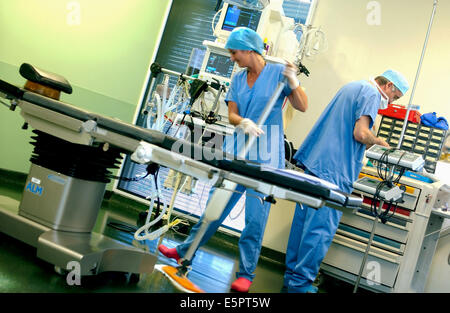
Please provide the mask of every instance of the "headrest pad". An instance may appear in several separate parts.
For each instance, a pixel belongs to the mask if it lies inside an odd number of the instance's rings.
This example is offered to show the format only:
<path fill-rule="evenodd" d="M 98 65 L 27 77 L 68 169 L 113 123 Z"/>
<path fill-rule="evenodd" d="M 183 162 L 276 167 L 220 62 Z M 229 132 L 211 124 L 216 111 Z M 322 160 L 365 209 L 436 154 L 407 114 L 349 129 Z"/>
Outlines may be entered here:
<path fill-rule="evenodd" d="M 63 77 L 59 75 L 39 69 L 27 63 L 23 63 L 20 67 L 19 71 L 22 76 L 23 77 L 28 80 L 66 93 L 68 94 L 72 94 L 72 88 L 68 81 Z"/>

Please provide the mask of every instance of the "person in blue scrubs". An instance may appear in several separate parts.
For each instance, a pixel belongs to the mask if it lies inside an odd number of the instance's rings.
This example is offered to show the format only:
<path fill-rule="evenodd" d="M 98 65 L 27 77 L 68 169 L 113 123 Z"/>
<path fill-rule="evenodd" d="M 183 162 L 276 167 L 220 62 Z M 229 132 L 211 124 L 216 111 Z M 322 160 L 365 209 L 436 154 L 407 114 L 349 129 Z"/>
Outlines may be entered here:
<path fill-rule="evenodd" d="M 368 81 L 364 80 L 348 83 L 340 89 L 325 109 L 301 146 L 294 156 L 298 166 L 304 168 L 306 173 L 328 181 L 337 185 L 344 192 L 351 193 L 353 183 L 358 177 L 362 164 L 365 148 L 375 144 L 389 146 L 384 140 L 375 136 L 371 131 L 379 108 L 382 109 L 405 94 L 409 87 L 407 81 L 398 71 L 388 70 L 381 75 Z M 317 288 L 312 285 L 319 271 L 320 265 L 328 250 L 338 227 L 342 212 L 331 208 L 325 207 L 314 209 L 307 206 L 297 204 L 292 223 L 286 254 L 286 268 L 283 289 L 289 292 L 308 293 L 317 292 Z"/>
<path fill-rule="evenodd" d="M 279 168 L 284 168 L 284 136 L 282 118 L 282 106 L 286 96 L 294 108 L 304 112 L 307 108 L 307 96 L 299 85 L 295 66 L 291 64 L 268 64 L 262 56 L 263 48 L 263 41 L 257 33 L 249 28 L 239 27 L 232 31 L 225 46 L 229 50 L 231 59 L 244 69 L 235 74 L 225 100 L 228 106 L 229 122 L 236 126 L 236 134 L 225 139 L 224 146 L 225 151 L 237 155 L 241 146 L 237 144 L 239 136 L 253 135 L 259 137 L 246 156 L 252 161 L 267 164 Z M 200 245 L 205 244 L 216 231 L 241 197 L 243 192 L 246 192 L 245 209 L 245 226 L 238 241 L 240 255 L 239 270 L 236 274 L 237 279 L 231 284 L 231 289 L 241 292 L 248 292 L 254 277 L 254 273 L 260 253 L 264 231 L 269 213 L 270 203 L 262 203 L 260 199 L 266 196 L 252 189 L 240 185 L 227 204 L 219 220 L 211 223 L 201 241 Z M 185 255 L 197 232 L 203 220 L 203 215 L 199 221 L 192 229 L 189 236 L 182 244 L 170 249 L 161 244 L 158 248 L 164 256 L 178 260 Z M 270 98 L 277 88 L 278 84 L 286 76 L 288 83 L 283 90 L 274 107 L 263 125 L 255 125 L 258 120 Z M 213 187 L 209 195 L 209 200 L 214 191 Z"/>

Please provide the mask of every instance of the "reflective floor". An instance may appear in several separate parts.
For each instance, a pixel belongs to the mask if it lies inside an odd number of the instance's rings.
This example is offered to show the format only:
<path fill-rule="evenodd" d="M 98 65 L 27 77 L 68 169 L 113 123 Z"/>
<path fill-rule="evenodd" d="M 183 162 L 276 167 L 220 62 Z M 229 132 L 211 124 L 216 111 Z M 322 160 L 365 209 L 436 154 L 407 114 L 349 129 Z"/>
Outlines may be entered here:
<path fill-rule="evenodd" d="M 27 293 L 43 292 L 66 293 L 104 292 L 139 293 L 175 293 L 179 292 L 162 273 L 156 270 L 149 274 L 142 274 L 138 277 L 127 273 L 105 272 L 95 276 L 83 277 L 80 285 L 69 285 L 66 280 L 66 276 L 56 273 L 53 265 L 37 258 L 35 248 L 0 232 L 0 292 Z M 206 292 L 215 293 L 223 293 L 230 292 L 229 287 L 234 279 L 238 261 L 238 252 L 235 239 L 226 238 L 222 235 L 216 235 L 204 246 L 199 249 L 194 260 L 188 276 L 191 281 Z M 156 263 L 176 265 L 175 261 L 168 259 L 155 251 L 159 240 L 147 241 L 136 241 L 133 236 L 139 216 L 139 211 L 132 202 L 115 195 L 110 199 L 104 200 L 95 226 L 94 231 L 157 255 L 158 259 Z M 279 293 L 282 289 L 284 268 L 282 259 L 275 260 L 263 255 L 260 259 L 255 272 L 256 276 L 250 290 L 251 293 Z M 0 179 L 0 195 L 20 201 L 24 184 L 7 182 Z M 352 286 L 328 277 L 325 282 L 320 285 L 319 292 L 351 292 Z M 171 231 L 164 236 L 162 243 L 169 247 L 173 247 L 185 239 L 185 235 Z"/>

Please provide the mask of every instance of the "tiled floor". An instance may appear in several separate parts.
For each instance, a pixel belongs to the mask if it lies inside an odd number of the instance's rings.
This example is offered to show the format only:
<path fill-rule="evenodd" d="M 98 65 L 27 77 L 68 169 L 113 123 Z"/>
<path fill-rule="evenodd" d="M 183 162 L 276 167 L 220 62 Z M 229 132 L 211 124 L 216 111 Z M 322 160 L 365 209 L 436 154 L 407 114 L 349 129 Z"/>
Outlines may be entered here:
<path fill-rule="evenodd" d="M 149 274 L 141 274 L 138 281 L 126 274 L 106 272 L 95 276 L 83 277 L 80 286 L 70 286 L 66 281 L 66 276 L 57 274 L 54 270 L 54 266 L 36 257 L 36 249 L 18 240 L 0 232 L 0 292 L 28 293 L 43 292 L 68 293 L 91 292 L 152 293 L 170 293 L 179 292 L 162 273 L 155 271 Z M 234 279 L 237 266 L 238 252 L 235 244 L 231 244 L 219 236 L 214 236 L 209 243 L 198 251 L 193 263 L 189 277 L 191 281 L 207 292 L 220 293 L 229 292 L 229 286 Z M 133 232 L 126 228 L 136 229 L 139 211 L 134 209 L 130 209 L 130 204 L 126 202 L 122 203 L 114 197 L 103 202 L 94 231 L 155 254 L 158 240 L 139 242 L 133 238 Z M 266 257 L 261 257 L 255 273 L 256 274 L 250 293 L 279 293 L 282 287 L 284 267 L 282 261 L 275 262 Z M 3 182 L 0 178 L 0 195 L 20 201 L 23 185 Z M 329 278 L 320 288 L 319 292 L 351 292 L 352 286 Z M 172 247 L 185 238 L 181 235 L 170 231 L 162 240 L 165 245 Z M 176 265 L 175 261 L 167 259 L 157 252 L 158 259 L 157 263 Z M 116 227 L 122 225 L 126 227 Z"/>

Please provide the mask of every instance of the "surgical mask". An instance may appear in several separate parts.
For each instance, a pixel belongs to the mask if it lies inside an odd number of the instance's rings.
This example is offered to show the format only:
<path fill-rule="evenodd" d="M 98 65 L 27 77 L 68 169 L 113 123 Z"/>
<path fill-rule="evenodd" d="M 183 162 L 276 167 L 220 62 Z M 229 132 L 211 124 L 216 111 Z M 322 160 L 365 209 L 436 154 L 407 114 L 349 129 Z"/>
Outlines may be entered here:
<path fill-rule="evenodd" d="M 388 99 L 383 97 L 382 95 L 380 105 L 380 109 L 384 110 L 385 109 L 388 107 Z M 383 95 L 384 93 L 380 90 Z"/>
<path fill-rule="evenodd" d="M 374 79 L 370 79 L 369 81 L 378 89 L 381 94 L 380 109 L 384 110 L 385 109 L 388 107 L 389 99 L 389 98 L 383 91 L 379 86 Z"/>

